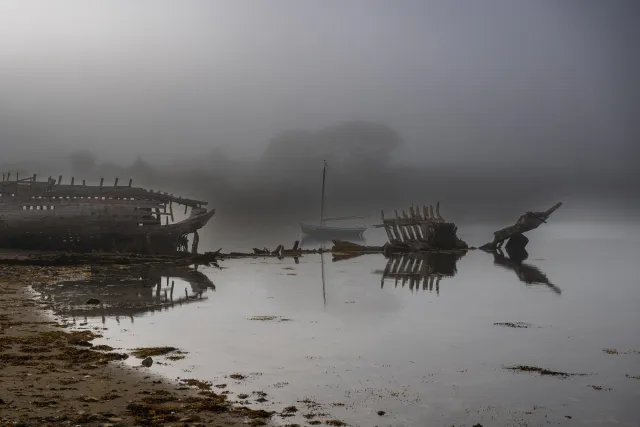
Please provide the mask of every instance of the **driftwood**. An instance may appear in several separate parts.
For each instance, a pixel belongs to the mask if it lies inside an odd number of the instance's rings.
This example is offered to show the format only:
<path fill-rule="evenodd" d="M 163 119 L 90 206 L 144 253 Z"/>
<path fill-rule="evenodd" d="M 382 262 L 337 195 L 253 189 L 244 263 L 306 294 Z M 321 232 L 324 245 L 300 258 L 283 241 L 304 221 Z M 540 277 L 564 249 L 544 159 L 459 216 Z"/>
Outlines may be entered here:
<path fill-rule="evenodd" d="M 333 240 L 334 245 L 331 249 L 334 261 L 348 259 L 365 254 L 382 254 L 388 258 L 398 255 L 414 253 L 431 253 L 449 255 L 460 255 L 466 253 L 467 249 L 454 249 L 419 251 L 414 250 L 414 248 L 408 245 L 386 243 L 384 246 L 369 246 L 338 240 Z"/>
<path fill-rule="evenodd" d="M 220 254 L 221 259 L 228 258 L 245 258 L 268 257 L 273 257 L 280 258 L 291 257 L 296 258 L 306 254 L 317 254 L 330 252 L 330 250 L 324 249 L 301 249 L 299 241 L 295 241 L 291 249 L 284 249 L 284 245 L 280 244 L 273 251 L 265 247 L 263 249 L 253 248 L 252 253 L 236 252 L 232 252 L 228 254 Z"/>
<path fill-rule="evenodd" d="M 510 241 L 506 244 L 513 248 L 524 248 L 529 240 L 522 234 L 536 228 L 547 221 L 551 214 L 561 206 L 563 202 L 559 202 L 546 211 L 540 212 L 527 212 L 519 218 L 515 225 L 498 230 L 494 234 L 494 240 L 480 247 L 480 249 L 487 250 L 492 250 L 499 249 L 507 239 Z"/>
<path fill-rule="evenodd" d="M 347 241 L 337 240 L 333 240 L 333 246 L 330 252 L 337 253 L 379 253 L 383 252 L 384 246 L 367 246 Z"/>

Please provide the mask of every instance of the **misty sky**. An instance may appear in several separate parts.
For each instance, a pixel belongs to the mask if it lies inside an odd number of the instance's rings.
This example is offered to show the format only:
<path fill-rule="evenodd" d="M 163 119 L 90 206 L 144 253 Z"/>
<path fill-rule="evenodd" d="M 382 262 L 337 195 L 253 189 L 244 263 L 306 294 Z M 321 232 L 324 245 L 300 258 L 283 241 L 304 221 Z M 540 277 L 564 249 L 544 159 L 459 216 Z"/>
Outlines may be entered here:
<path fill-rule="evenodd" d="M 447 164 L 493 166 L 530 162 L 547 167 L 599 167 L 629 170 L 638 158 L 640 47 L 640 8 L 636 1 L 562 0 L 505 0 L 379 1 L 375 0 L 269 1 L 184 1 L 0 0 L 0 143 L 5 153 L 23 156 L 34 147 L 92 148 L 101 158 L 125 161 L 140 153 L 150 160 L 165 161 L 174 157 L 196 157 L 218 145 L 228 145 L 245 158 L 259 158 L 270 138 L 288 128 L 316 129 L 348 120 L 376 120 L 393 127 L 406 138 L 402 158 Z"/>

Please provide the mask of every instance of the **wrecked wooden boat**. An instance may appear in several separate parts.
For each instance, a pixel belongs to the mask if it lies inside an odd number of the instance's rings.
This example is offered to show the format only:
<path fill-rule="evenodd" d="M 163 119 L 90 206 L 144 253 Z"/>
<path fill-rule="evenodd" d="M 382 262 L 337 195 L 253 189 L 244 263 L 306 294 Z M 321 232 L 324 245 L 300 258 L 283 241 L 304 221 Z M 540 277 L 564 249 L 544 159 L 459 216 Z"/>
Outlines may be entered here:
<path fill-rule="evenodd" d="M 192 243 L 191 251 L 197 253 L 199 239 L 198 230 L 205 226 L 215 213 L 215 209 L 206 209 L 207 202 L 185 198 L 132 186 L 131 179 L 126 186 L 119 186 L 117 178 L 113 186 L 104 186 L 104 179 L 97 185 L 75 184 L 73 177 L 69 185 L 62 185 L 62 178 L 38 181 L 35 175 L 29 178 L 10 180 L 10 175 L 4 176 L 0 186 L 0 247 L 22 249 L 117 252 L 160 253 L 188 252 L 189 235 Z M 173 204 L 184 206 L 185 219 L 175 222 Z"/>
<path fill-rule="evenodd" d="M 457 226 L 452 222 L 445 220 L 440 213 L 439 201 L 435 208 L 431 205 L 422 207 L 422 213 L 418 207 L 410 206 L 408 215 L 404 208 L 401 215 L 395 210 L 395 218 L 386 218 L 384 212 L 381 210 L 382 225 L 389 240 L 385 248 L 385 253 L 414 252 L 437 250 L 456 250 L 467 249 L 468 245 L 457 236 Z"/>
<path fill-rule="evenodd" d="M 494 240 L 483 245 L 479 248 L 486 251 L 493 251 L 501 248 L 505 241 L 507 241 L 507 248 L 523 250 L 527 245 L 529 240 L 523 233 L 530 231 L 547 222 L 551 214 L 562 206 L 562 202 L 558 202 L 548 210 L 539 212 L 527 212 L 521 216 L 514 225 L 502 229 L 494 232 Z"/>

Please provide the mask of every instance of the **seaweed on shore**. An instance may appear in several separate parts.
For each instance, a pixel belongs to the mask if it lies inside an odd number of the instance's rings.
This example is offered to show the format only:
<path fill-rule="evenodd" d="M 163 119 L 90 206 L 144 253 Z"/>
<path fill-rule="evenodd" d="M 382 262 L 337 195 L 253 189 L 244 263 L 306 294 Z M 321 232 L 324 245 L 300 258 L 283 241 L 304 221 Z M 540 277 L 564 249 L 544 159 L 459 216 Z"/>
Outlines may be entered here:
<path fill-rule="evenodd" d="M 526 323 L 522 322 L 497 322 L 499 323 L 494 323 L 495 326 L 500 326 L 512 328 L 530 328 L 531 324 Z"/>
<path fill-rule="evenodd" d="M 611 391 L 614 389 L 597 385 L 588 385 L 588 387 L 594 389 L 592 390 L 601 391 Z"/>
<path fill-rule="evenodd" d="M 625 354 L 623 355 L 632 354 L 640 354 L 640 350 L 634 350 L 622 351 L 612 348 L 606 348 L 602 351 L 610 355 L 618 355 Z"/>
<path fill-rule="evenodd" d="M 139 359 L 144 359 L 148 357 L 152 357 L 161 356 L 179 351 L 180 350 L 174 347 L 164 346 L 166 347 L 144 347 L 133 349 L 131 352 L 131 354 Z"/>
<path fill-rule="evenodd" d="M 506 367 L 504 369 L 521 372 L 537 373 L 542 376 L 553 376 L 565 378 L 572 376 L 582 376 L 587 374 L 574 373 L 570 373 L 558 371 L 554 371 L 547 369 L 534 366 L 526 365 L 516 365 L 518 366 Z"/>
<path fill-rule="evenodd" d="M 191 387 L 194 387 L 199 389 L 202 391 L 207 391 L 211 390 L 212 386 L 212 382 L 203 381 L 195 379 L 181 379 L 180 382 L 185 384 Z"/>
<path fill-rule="evenodd" d="M 292 320 L 290 319 L 285 317 L 277 316 L 268 316 L 265 315 L 261 316 L 252 316 L 248 318 L 248 320 L 259 321 L 273 321 L 284 322 Z"/>

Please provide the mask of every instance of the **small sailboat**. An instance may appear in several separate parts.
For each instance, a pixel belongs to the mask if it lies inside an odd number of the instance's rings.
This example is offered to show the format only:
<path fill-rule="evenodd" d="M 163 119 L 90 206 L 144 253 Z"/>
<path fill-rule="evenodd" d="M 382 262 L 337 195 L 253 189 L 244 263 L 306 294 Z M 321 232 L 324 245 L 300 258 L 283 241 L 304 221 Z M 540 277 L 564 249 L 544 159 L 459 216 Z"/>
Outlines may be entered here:
<path fill-rule="evenodd" d="M 321 240 L 325 240 L 339 239 L 343 240 L 354 239 L 359 240 L 363 239 L 363 234 L 366 230 L 366 227 L 340 227 L 326 226 L 325 223 L 329 221 L 334 221 L 352 219 L 363 218 L 365 217 L 352 216 L 325 218 L 324 213 L 325 187 L 326 181 L 327 164 L 325 160 L 323 169 L 321 207 L 320 225 L 305 223 L 300 223 L 302 233 L 315 239 Z"/>

